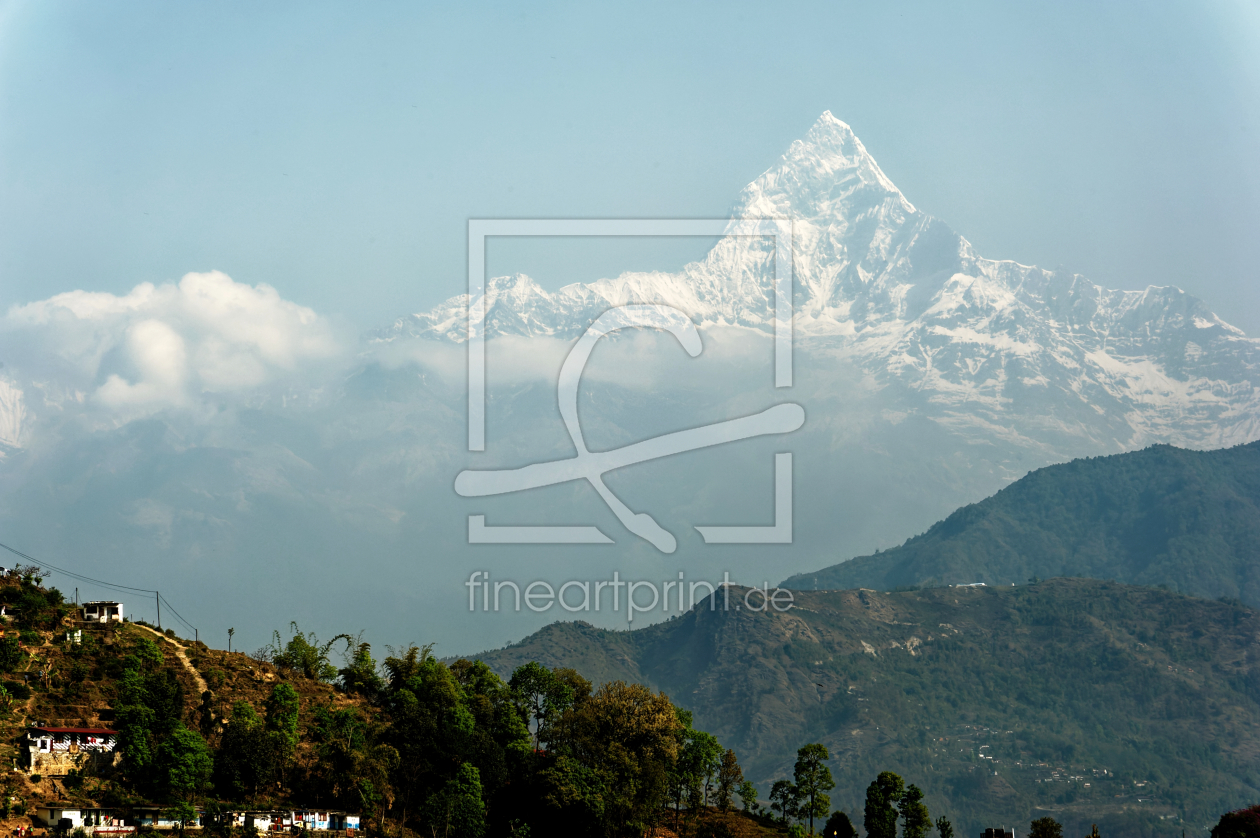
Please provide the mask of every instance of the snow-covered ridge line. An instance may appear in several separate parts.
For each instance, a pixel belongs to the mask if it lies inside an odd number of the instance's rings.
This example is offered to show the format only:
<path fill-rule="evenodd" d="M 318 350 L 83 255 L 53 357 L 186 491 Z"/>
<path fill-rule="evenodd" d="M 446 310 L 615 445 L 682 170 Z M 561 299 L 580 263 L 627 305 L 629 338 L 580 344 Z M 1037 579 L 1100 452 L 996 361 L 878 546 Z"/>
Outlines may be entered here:
<path fill-rule="evenodd" d="M 1202 445 L 1249 441 L 1260 436 L 1257 394 L 1260 346 L 1178 287 L 1153 285 L 1141 290 L 1111 290 L 1077 275 L 1051 271 L 1013 261 L 986 259 L 946 224 L 916 209 L 887 177 L 847 125 L 826 112 L 774 165 L 739 193 L 731 218 L 788 217 L 794 225 L 795 331 L 799 347 L 850 358 L 886 383 L 925 397 L 932 410 L 986 428 L 1027 410 L 1031 421 L 1045 421 L 1045 414 L 1073 414 L 1059 423 L 1123 448 L 1156 440 Z M 705 257 L 675 273 L 631 273 L 547 292 L 525 275 L 491 278 L 486 289 L 486 333 L 576 338 L 606 307 L 631 303 L 662 303 L 682 309 L 702 325 L 740 326 L 769 332 L 773 327 L 773 249 L 768 239 L 732 237 L 721 239 Z M 428 312 L 405 317 L 372 337 L 379 342 L 415 337 L 462 342 L 466 334 L 466 296 L 461 294 Z"/>

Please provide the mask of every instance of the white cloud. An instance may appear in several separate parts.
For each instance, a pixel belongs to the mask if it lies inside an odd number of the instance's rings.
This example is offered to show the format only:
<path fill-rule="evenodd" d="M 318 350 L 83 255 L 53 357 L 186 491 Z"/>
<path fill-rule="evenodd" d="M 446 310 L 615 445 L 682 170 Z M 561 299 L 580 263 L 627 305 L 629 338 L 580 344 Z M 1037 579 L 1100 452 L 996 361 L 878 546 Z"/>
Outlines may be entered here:
<path fill-rule="evenodd" d="M 343 346 L 328 321 L 310 309 L 284 299 L 269 285 L 250 286 L 236 282 L 219 271 L 186 274 L 178 284 L 139 284 L 124 296 L 99 292 L 73 291 L 11 309 L 0 322 L 5 354 L 30 380 L 52 382 L 68 391 L 83 390 L 89 403 L 106 409 L 144 412 L 187 404 L 204 394 L 242 393 L 293 375 L 306 364 L 330 360 L 342 354 Z"/>
<path fill-rule="evenodd" d="M 17 447 L 20 443 L 26 412 L 22 391 L 18 389 L 9 382 L 0 377 L 0 446 L 7 446 Z M 0 457 L 4 456 L 3 451 L 0 447 Z"/>
<path fill-rule="evenodd" d="M 188 372 L 187 354 L 183 337 L 162 320 L 147 319 L 128 327 L 124 344 L 127 352 L 139 374 L 139 382 L 130 383 L 117 374 L 111 374 L 96 393 L 96 398 L 108 405 L 146 404 L 181 401 Z"/>

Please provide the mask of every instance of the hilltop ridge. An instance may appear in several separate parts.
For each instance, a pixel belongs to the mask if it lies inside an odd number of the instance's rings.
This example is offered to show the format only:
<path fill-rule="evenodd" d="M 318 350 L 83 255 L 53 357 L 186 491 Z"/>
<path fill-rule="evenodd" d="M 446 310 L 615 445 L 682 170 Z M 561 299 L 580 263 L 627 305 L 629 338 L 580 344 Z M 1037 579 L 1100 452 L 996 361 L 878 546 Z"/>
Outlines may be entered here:
<path fill-rule="evenodd" d="M 1220 450 L 1194 451 L 1164 445 L 1106 457 L 1087 458 L 1036 470 L 983 501 L 963 507 L 898 547 L 790 577 L 782 583 L 785 587 L 825 589 L 867 587 L 883 590 L 909 586 L 969 583 L 1007 584 L 1041 576 L 1085 576 L 1146 585 L 1165 585 L 1179 591 L 1211 597 L 1232 597 L 1260 607 L 1260 442 Z"/>

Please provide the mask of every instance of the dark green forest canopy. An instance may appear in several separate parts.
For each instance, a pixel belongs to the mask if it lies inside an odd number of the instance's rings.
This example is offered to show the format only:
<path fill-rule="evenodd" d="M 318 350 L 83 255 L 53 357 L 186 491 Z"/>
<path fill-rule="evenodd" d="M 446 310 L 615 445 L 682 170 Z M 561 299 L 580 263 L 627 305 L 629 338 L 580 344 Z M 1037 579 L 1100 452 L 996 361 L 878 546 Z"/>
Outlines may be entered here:
<path fill-rule="evenodd" d="M 1227 449 L 1199 452 L 1161 445 L 1135 452 L 1080 460 L 1036 470 L 991 497 L 961 509 L 901 546 L 787 579 L 784 587 L 812 590 L 867 588 L 890 590 L 903 587 L 974 583 L 1021 584 L 1033 577 L 1082 576 L 1146 585 L 1165 585 L 1176 591 L 1211 597 L 1232 597 L 1260 607 L 1260 441 Z"/>

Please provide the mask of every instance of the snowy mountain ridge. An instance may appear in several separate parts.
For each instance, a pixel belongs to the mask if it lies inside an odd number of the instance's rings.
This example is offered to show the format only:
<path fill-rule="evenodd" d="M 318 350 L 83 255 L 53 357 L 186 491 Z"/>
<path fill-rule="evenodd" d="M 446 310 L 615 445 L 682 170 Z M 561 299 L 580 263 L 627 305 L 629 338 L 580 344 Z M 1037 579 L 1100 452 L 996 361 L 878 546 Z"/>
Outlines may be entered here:
<path fill-rule="evenodd" d="M 1161 442 L 1210 448 L 1260 438 L 1260 344 L 1212 313 L 1202 302 L 1178 288 L 1152 286 L 1142 291 L 1111 291 L 1076 275 L 981 257 L 967 240 L 908 201 L 875 162 L 849 126 L 827 113 L 767 171 L 741 191 L 731 218 L 790 218 L 794 229 L 795 330 L 798 352 L 853 361 L 917 410 L 967 433 L 1014 435 L 1033 448 L 1061 448 L 1047 437 L 1070 437 L 1112 451 Z M 486 289 L 486 333 L 575 337 L 603 310 L 631 302 L 668 304 L 689 313 L 701 327 L 738 326 L 764 331 L 772 329 L 773 248 L 769 239 L 733 236 L 722 238 L 706 257 L 674 273 L 631 273 L 547 292 L 525 275 L 491 278 Z M 461 294 L 427 312 L 399 320 L 372 339 L 390 341 L 409 336 L 460 342 L 465 338 L 467 297 Z"/>

